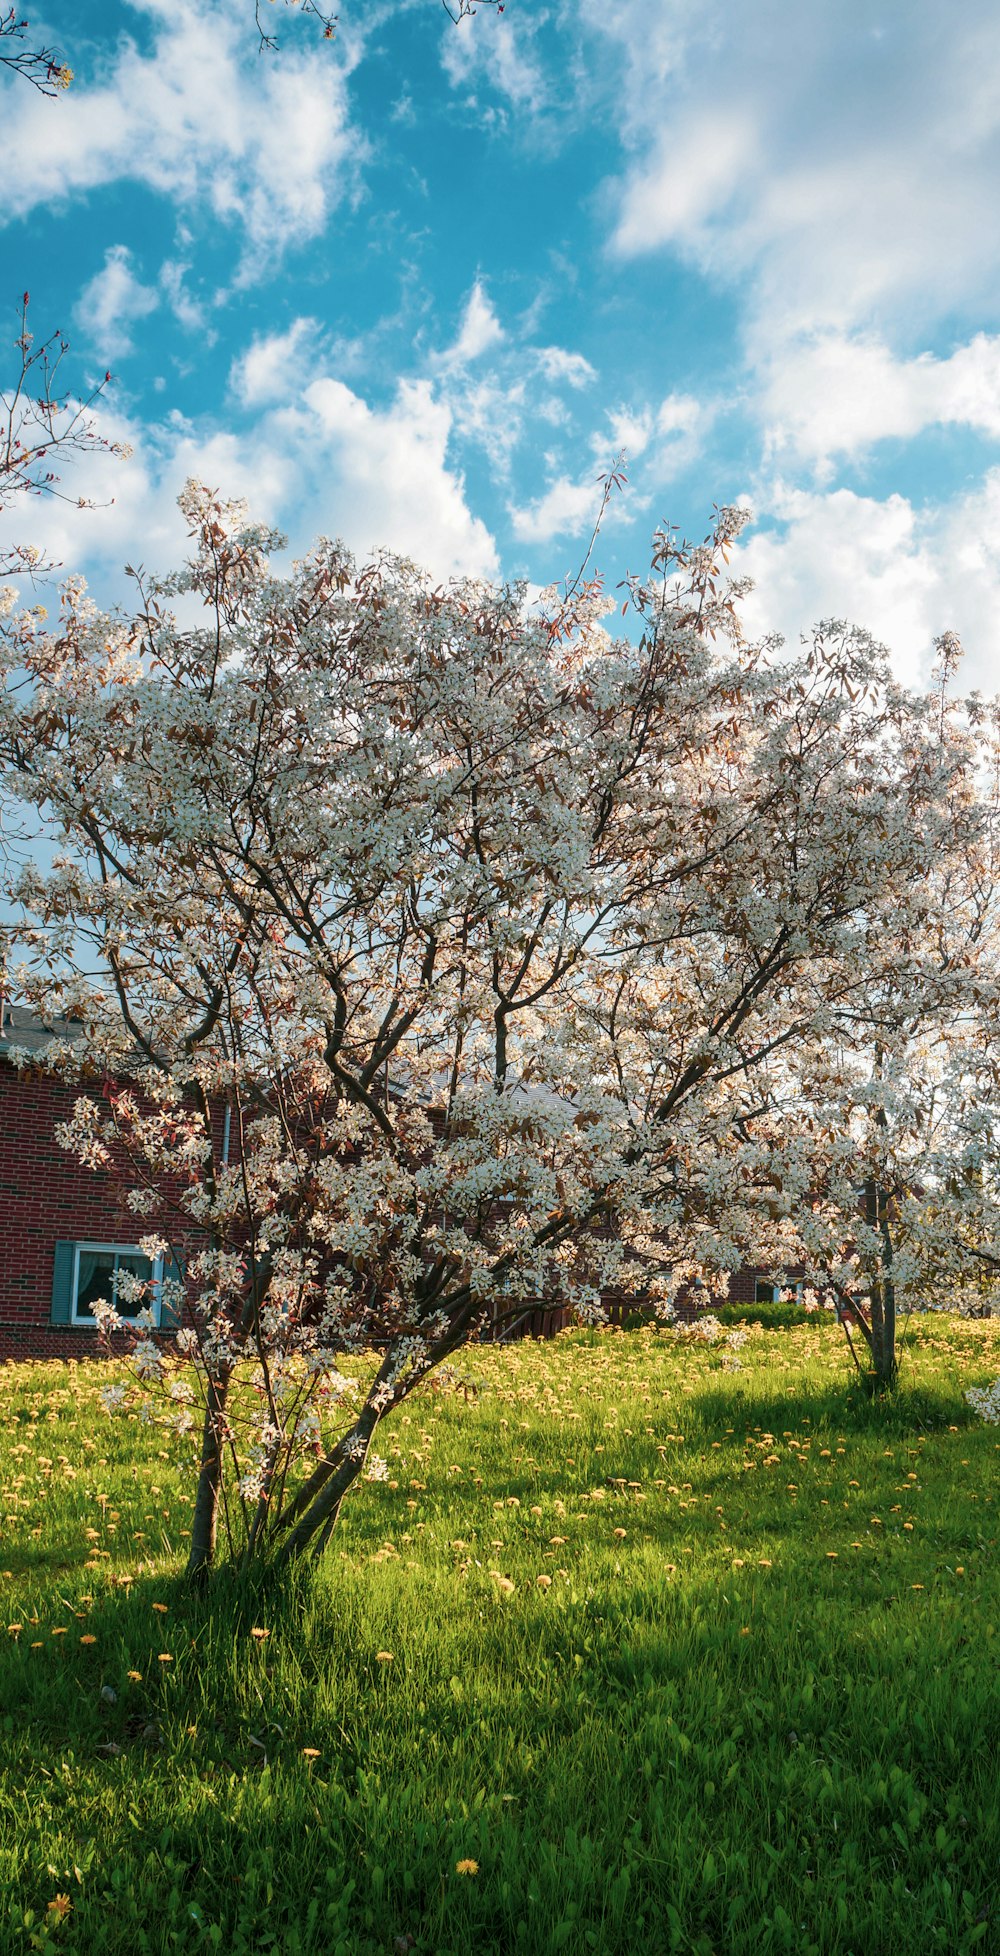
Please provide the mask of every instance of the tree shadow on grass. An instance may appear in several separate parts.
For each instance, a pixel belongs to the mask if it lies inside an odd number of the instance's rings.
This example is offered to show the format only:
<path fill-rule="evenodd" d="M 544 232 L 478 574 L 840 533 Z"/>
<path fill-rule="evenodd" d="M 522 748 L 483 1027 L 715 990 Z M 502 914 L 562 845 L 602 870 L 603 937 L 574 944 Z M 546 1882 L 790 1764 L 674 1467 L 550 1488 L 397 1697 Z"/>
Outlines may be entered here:
<path fill-rule="evenodd" d="M 896 1437 L 979 1424 L 971 1409 L 959 1393 L 952 1395 L 919 1385 L 902 1385 L 884 1394 L 872 1396 L 856 1378 L 843 1385 L 819 1385 L 778 1393 L 748 1385 L 704 1390 L 692 1396 L 686 1409 L 688 1431 L 696 1424 L 706 1437 L 724 1438 L 729 1427 L 780 1433 L 787 1428 L 810 1424 L 813 1430 L 848 1432 L 858 1435 L 890 1435 Z M 734 1446 L 742 1443 L 740 1431 L 729 1436 Z"/>

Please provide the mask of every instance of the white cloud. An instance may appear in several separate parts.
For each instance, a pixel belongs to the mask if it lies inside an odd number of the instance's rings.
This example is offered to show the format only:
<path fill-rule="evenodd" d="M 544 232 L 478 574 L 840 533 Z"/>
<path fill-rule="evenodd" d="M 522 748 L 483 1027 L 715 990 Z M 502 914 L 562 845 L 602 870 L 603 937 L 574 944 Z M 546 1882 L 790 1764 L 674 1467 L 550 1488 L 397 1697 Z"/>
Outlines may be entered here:
<path fill-rule="evenodd" d="M 582 388 L 598 379 L 596 371 L 583 355 L 554 345 L 534 350 L 534 357 L 542 374 L 552 383 L 564 382 L 574 389 Z"/>
<path fill-rule="evenodd" d="M 656 420 L 648 407 L 637 410 L 623 408 L 609 413 L 607 431 L 602 430 L 592 438 L 591 447 L 598 459 L 604 458 L 610 453 L 623 452 L 631 463 L 647 450 Z"/>
<path fill-rule="evenodd" d="M 256 60 L 244 0 L 169 0 L 130 0 L 134 10 L 153 16 L 155 39 L 147 53 L 124 37 L 94 83 L 76 82 L 54 116 L 49 103 L 11 78 L 0 89 L 4 126 L 5 214 L 22 216 L 37 206 L 122 180 L 136 181 L 182 205 L 204 205 L 218 219 L 245 231 L 251 265 L 321 231 L 330 211 L 352 184 L 365 150 L 349 123 L 344 56 L 330 48 L 272 62 Z"/>
<path fill-rule="evenodd" d="M 658 405 L 624 406 L 607 414 L 604 424 L 589 436 L 588 446 L 599 473 L 562 471 L 553 477 L 544 493 L 527 504 L 509 509 L 513 534 L 521 542 L 544 543 L 563 535 L 578 535 L 598 517 L 607 470 L 624 454 L 627 496 L 613 496 L 604 519 L 605 528 L 631 521 L 695 456 L 713 412 L 689 394 L 671 393 Z"/>
<path fill-rule="evenodd" d="M 835 8 L 768 0 L 741 12 L 715 0 L 694 11 L 675 0 L 626 0 L 614 9 L 586 0 L 584 18 L 592 30 L 611 39 L 626 142 L 634 154 L 619 187 L 614 244 L 624 256 L 664 247 L 677 248 L 720 283 L 749 282 L 750 334 L 759 350 L 794 331 L 846 331 L 895 318 L 917 331 L 962 309 L 994 304 L 1000 216 L 995 190 L 1000 160 L 1000 16 L 991 0 L 966 0 L 945 19 L 936 0 L 914 0 L 905 8 L 874 14 L 868 0 L 847 0 Z"/>
<path fill-rule="evenodd" d="M 455 341 L 439 358 L 440 365 L 453 369 L 461 369 L 490 349 L 499 346 L 504 338 L 503 329 L 481 281 L 477 278 L 472 288 L 465 306 L 458 335 Z"/>
<path fill-rule="evenodd" d="M 426 380 L 400 382 L 393 405 L 377 411 L 336 378 L 318 378 L 307 388 L 302 409 L 285 410 L 276 420 L 309 451 L 316 440 L 322 467 L 335 485 L 331 498 L 342 534 L 360 550 L 383 545 L 410 556 L 442 575 L 493 575 L 497 569 L 496 548 L 484 524 L 468 509 L 462 477 L 448 464 L 448 449 L 452 428 L 452 413 Z"/>
<path fill-rule="evenodd" d="M 826 473 L 834 456 L 856 456 L 882 438 L 911 439 L 933 424 L 960 424 L 993 437 L 1000 437 L 1000 336 L 978 335 L 944 359 L 925 353 L 911 359 L 896 357 L 883 339 L 833 334 L 787 346 L 761 373 L 759 411 L 765 424 L 767 459 L 798 457 Z"/>
<path fill-rule="evenodd" d="M 491 98 L 505 98 L 512 109 L 537 117 L 550 103 L 551 93 L 545 70 L 532 49 L 533 30 L 530 20 L 524 17 L 517 21 L 510 15 L 498 16 L 481 13 L 474 19 L 466 17 L 442 40 L 442 65 L 452 86 L 475 100 L 477 84 L 485 83 Z M 484 112 L 487 120 L 496 119 L 496 110 L 492 102 Z"/>
<path fill-rule="evenodd" d="M 775 529 L 751 531 L 739 552 L 739 568 L 754 577 L 757 587 L 744 609 L 752 632 L 780 631 L 792 646 L 820 620 L 833 617 L 862 625 L 890 648 L 896 673 L 910 683 L 926 683 L 935 637 L 946 629 L 957 629 L 967 652 L 963 683 L 992 691 L 1000 685 L 1000 469 L 993 469 L 974 492 L 922 511 L 898 494 L 881 501 L 840 488 L 829 493 L 799 490 L 777 491 L 766 514 L 777 521 Z"/>
<path fill-rule="evenodd" d="M 229 382 L 231 390 L 244 407 L 258 407 L 282 400 L 298 385 L 307 352 L 315 347 L 317 324 L 313 319 L 300 317 L 283 333 L 266 334 L 255 338 L 248 349 L 233 362 Z"/>
<path fill-rule="evenodd" d="M 758 147 L 758 134 L 750 117 L 700 112 L 672 125 L 662 136 L 657 151 L 641 170 L 635 171 L 625 186 L 614 242 L 622 256 L 634 255 L 671 244 L 697 249 L 706 223 L 722 218 L 733 202 Z"/>
<path fill-rule="evenodd" d="M 601 481 L 591 474 L 581 481 L 561 474 L 542 496 L 526 506 L 511 508 L 510 513 L 512 531 L 518 541 L 528 543 L 547 543 L 558 536 L 577 536 L 588 526 L 593 527 L 599 513 L 603 491 Z"/>
<path fill-rule="evenodd" d="M 166 260 L 160 269 L 160 282 L 174 316 L 186 330 L 201 332 L 207 345 L 215 344 L 215 331 L 206 327 L 204 307 L 188 291 L 185 285 L 185 278 L 190 269 L 190 265 L 181 261 Z"/>
<path fill-rule="evenodd" d="M 452 417 L 456 438 L 473 443 L 483 451 L 495 476 L 506 481 L 509 475 L 513 454 L 522 438 L 529 409 L 528 388 L 523 377 L 509 380 L 489 377 L 459 386 L 451 384 L 445 394 Z M 532 425 L 539 420 L 553 420 L 559 405 L 531 399 L 530 418 Z"/>
<path fill-rule="evenodd" d="M 438 577 L 496 574 L 498 563 L 494 542 L 484 524 L 469 510 L 462 478 L 449 461 L 452 415 L 427 382 L 402 383 L 391 405 L 376 409 L 336 378 L 317 377 L 290 405 L 268 405 L 246 431 L 200 430 L 177 414 L 155 427 L 138 427 L 110 411 L 101 415 L 101 433 L 132 444 L 135 452 L 126 464 L 95 454 L 64 457 L 61 486 L 69 498 L 90 498 L 98 507 L 83 510 L 53 499 L 23 505 L 6 519 L 21 541 L 35 543 L 67 570 L 85 574 L 102 603 L 123 597 L 122 567 L 127 561 L 161 573 L 178 566 L 184 555 L 183 526 L 174 502 L 186 478 L 193 475 L 229 497 L 244 496 L 254 515 L 288 531 L 294 552 L 306 550 L 318 534 L 340 536 L 361 556 L 382 547 L 411 557 Z"/>
<path fill-rule="evenodd" d="M 123 244 L 108 247 L 103 267 L 84 288 L 75 309 L 76 319 L 93 344 L 100 361 L 110 363 L 133 351 L 132 327 L 156 309 L 160 302 L 156 290 L 142 284 L 133 272 L 130 253 Z"/>

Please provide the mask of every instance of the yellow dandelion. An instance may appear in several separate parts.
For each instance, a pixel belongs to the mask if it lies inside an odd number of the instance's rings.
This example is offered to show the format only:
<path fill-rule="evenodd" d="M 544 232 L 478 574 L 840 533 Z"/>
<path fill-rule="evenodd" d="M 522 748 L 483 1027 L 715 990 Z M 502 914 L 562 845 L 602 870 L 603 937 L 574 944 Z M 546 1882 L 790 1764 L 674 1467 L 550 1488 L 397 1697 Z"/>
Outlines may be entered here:
<path fill-rule="evenodd" d="M 66 1636 L 68 1630 L 64 1627 L 53 1627 L 50 1634 L 54 1637 Z"/>
<path fill-rule="evenodd" d="M 615 1539 L 621 1540 L 626 1538 L 627 1530 L 623 1527 L 616 1527 L 613 1532 Z"/>
<path fill-rule="evenodd" d="M 546 1589 L 552 1585 L 552 1578 L 546 1573 L 541 1573 L 536 1578 L 536 1585 L 542 1589 Z"/>
<path fill-rule="evenodd" d="M 479 1863 L 473 1858 L 463 1858 L 456 1863 L 455 1872 L 463 1876 L 475 1876 L 479 1871 Z"/>
<path fill-rule="evenodd" d="M 922 1591 L 925 1586 L 921 1583 L 911 1584 L 911 1589 L 917 1591 Z"/>
<path fill-rule="evenodd" d="M 161 1614 L 168 1614 L 169 1607 L 165 1603 L 155 1602 L 151 1606 L 154 1612 Z"/>
<path fill-rule="evenodd" d="M 270 1635 L 270 1631 L 268 1628 L 256 1627 L 252 1627 L 250 1633 L 251 1637 L 259 1642 L 267 1639 Z"/>
<path fill-rule="evenodd" d="M 173 1656 L 169 1653 L 158 1653 L 158 1661 L 162 1664 L 169 1664 L 173 1662 Z"/>
<path fill-rule="evenodd" d="M 16 1636 L 23 1630 L 23 1625 L 19 1622 L 8 1624 L 8 1631 L 10 1635 Z"/>
<path fill-rule="evenodd" d="M 44 1647 L 42 1641 L 36 1641 L 31 1644 L 31 1649 L 40 1649 Z"/>
<path fill-rule="evenodd" d="M 50 1926 L 55 1926 L 64 1921 L 71 1911 L 72 1905 L 70 1897 L 64 1893 L 59 1893 L 48 1903 L 46 1911 L 46 1917 Z"/>
<path fill-rule="evenodd" d="M 827 1559 L 838 1559 L 838 1553 L 833 1551 L 827 1551 Z"/>
<path fill-rule="evenodd" d="M 319 1749 L 307 1746 L 302 1748 L 302 1756 L 311 1761 L 321 1756 Z"/>
<path fill-rule="evenodd" d="M 97 1641 L 96 1635 L 90 1633 L 81 1635 L 80 1640 L 81 1645 L 94 1645 Z"/>
<path fill-rule="evenodd" d="M 128 1680 L 134 1682 L 138 1682 L 142 1681 L 142 1674 L 136 1670 L 129 1670 L 127 1674 Z"/>
<path fill-rule="evenodd" d="M 389 1664 L 394 1662 L 394 1653 L 388 1650 L 381 1650 L 376 1653 L 376 1661 L 383 1664 Z"/>
<path fill-rule="evenodd" d="M 955 1572 L 956 1576 L 964 1576 L 965 1572 L 964 1566 L 960 1565 L 956 1567 Z"/>

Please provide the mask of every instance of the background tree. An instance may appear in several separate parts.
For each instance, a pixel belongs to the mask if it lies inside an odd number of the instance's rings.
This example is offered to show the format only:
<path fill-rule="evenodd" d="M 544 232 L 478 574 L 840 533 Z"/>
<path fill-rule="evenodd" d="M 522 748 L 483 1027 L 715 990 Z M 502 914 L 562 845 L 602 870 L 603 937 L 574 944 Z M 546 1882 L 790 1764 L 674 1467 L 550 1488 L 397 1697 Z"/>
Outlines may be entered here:
<path fill-rule="evenodd" d="M 61 370 L 70 344 L 58 330 L 37 346 L 28 325 L 29 295 L 26 291 L 21 301 L 19 331 L 14 343 L 17 359 L 11 384 L 0 392 L 0 520 L 6 515 L 13 503 L 34 497 L 54 497 L 80 508 L 93 506 L 87 499 L 69 494 L 62 488 L 56 464 L 65 453 L 103 452 L 125 459 L 131 451 L 127 444 L 102 437 L 91 414 L 113 379 L 109 371 L 83 398 L 63 391 Z M 6 540 L 0 544 L 0 577 L 22 574 L 39 575 L 54 567 L 34 545 Z"/>
<path fill-rule="evenodd" d="M 0 12 L 0 66 L 25 79 L 42 94 L 53 96 L 67 88 L 73 79 L 72 71 L 53 50 L 47 47 L 32 47 L 28 21 L 18 17 L 15 7 Z"/>
<path fill-rule="evenodd" d="M 888 956 L 866 957 L 866 993 L 843 1013 L 836 1004 L 818 1034 L 780 1057 L 752 1132 L 762 1147 L 761 1186 L 766 1200 L 783 1214 L 781 1258 L 835 1298 L 856 1363 L 855 1336 L 866 1360 L 865 1377 L 878 1390 L 896 1383 L 899 1326 L 913 1308 L 987 1308 L 995 1249 L 1000 1237 L 1000 1183 L 996 1150 L 996 1072 L 998 771 L 996 707 L 948 696 L 962 650 L 951 634 L 939 640 L 935 690 L 907 712 L 922 714 L 926 762 L 935 754 L 944 823 L 940 851 L 899 912 L 872 919 L 872 929 L 887 934 Z"/>
<path fill-rule="evenodd" d="M 658 535 L 650 578 L 631 584 L 636 639 L 609 638 L 599 583 L 529 602 L 523 590 L 466 583 L 441 590 L 394 558 L 358 568 L 340 547 L 324 543 L 285 580 L 270 571 L 271 535 L 196 487 L 185 498 L 197 553 L 187 573 L 147 590 L 133 618 L 102 616 L 71 590 L 57 635 L 26 622 L 8 632 L 0 745 L 13 798 L 59 825 L 64 851 L 49 874 L 32 867 L 15 883 L 23 991 L 45 1011 L 79 1014 L 79 1035 L 50 1055 L 70 1076 L 104 1080 L 105 1098 L 84 1094 L 61 1142 L 120 1175 L 128 1208 L 147 1219 L 149 1255 L 185 1250 L 203 1427 L 191 1573 L 208 1568 L 221 1524 L 233 1553 L 289 1557 L 326 1543 L 346 1492 L 362 1471 L 381 1472 L 371 1447 L 380 1421 L 468 1339 L 537 1299 L 595 1317 L 612 1282 L 663 1297 L 695 1270 L 729 1268 L 774 1236 L 774 1215 L 758 1198 L 768 1152 L 754 1132 L 779 1062 L 856 1017 L 897 960 L 926 879 L 954 847 L 953 805 L 975 762 L 972 747 L 941 743 L 927 703 L 902 691 L 864 634 L 827 633 L 790 664 L 743 641 L 724 559 L 745 518 L 724 510 L 704 546 Z M 189 1384 L 147 1336 L 136 1363 L 187 1425 Z M 179 625 L 173 599 L 204 608 L 203 626 Z M 376 1350 L 350 1385 L 343 1354 Z"/>

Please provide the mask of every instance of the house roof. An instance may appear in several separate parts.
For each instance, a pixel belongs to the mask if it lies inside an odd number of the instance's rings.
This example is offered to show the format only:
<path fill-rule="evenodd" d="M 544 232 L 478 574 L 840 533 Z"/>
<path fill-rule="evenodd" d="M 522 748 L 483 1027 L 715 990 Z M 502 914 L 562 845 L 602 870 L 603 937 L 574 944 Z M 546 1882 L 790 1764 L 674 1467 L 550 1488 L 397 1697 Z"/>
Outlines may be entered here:
<path fill-rule="evenodd" d="M 73 1020 L 62 1019 L 45 1022 L 29 1009 L 3 1000 L 2 1005 L 2 1023 L 0 1027 L 0 1060 L 7 1060 L 11 1049 L 40 1053 L 56 1037 L 72 1036 Z"/>

